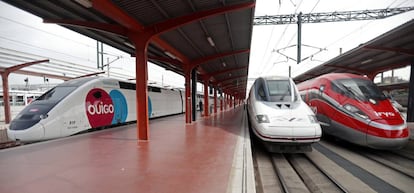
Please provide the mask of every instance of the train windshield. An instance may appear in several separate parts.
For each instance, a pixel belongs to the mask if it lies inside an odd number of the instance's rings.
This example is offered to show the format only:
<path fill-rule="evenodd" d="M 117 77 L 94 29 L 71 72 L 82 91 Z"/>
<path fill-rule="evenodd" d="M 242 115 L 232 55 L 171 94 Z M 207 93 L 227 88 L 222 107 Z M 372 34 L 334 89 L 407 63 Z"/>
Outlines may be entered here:
<path fill-rule="evenodd" d="M 268 80 L 267 82 L 268 92 L 269 90 L 270 101 L 273 102 L 291 101 L 292 99 L 292 94 L 290 82 L 289 80 Z"/>
<path fill-rule="evenodd" d="M 343 79 L 335 80 L 334 83 L 335 83 L 346 93 L 348 93 L 354 96 L 358 99 L 365 101 L 371 99 L 379 100 L 383 100 L 387 98 L 372 81 L 364 79 L 360 79 L 356 78 L 354 79 Z"/>
<path fill-rule="evenodd" d="M 55 87 L 48 91 L 44 94 L 38 98 L 37 97 L 37 101 L 44 100 L 60 101 L 62 99 L 72 92 L 72 91 L 76 89 L 76 87 L 71 86 L 67 86 L 61 87 L 63 86 L 57 86 L 59 87 Z"/>

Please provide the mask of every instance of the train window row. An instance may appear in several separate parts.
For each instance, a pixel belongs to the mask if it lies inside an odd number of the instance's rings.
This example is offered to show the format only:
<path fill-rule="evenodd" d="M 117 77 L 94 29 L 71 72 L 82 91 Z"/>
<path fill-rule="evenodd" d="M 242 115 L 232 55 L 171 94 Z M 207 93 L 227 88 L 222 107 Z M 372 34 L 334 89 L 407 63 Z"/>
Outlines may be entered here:
<path fill-rule="evenodd" d="M 119 85 L 121 89 L 136 90 L 136 85 L 133 83 L 123 82 L 119 82 Z M 148 91 L 152 92 L 156 92 L 161 93 L 161 88 L 154 87 L 148 86 Z"/>

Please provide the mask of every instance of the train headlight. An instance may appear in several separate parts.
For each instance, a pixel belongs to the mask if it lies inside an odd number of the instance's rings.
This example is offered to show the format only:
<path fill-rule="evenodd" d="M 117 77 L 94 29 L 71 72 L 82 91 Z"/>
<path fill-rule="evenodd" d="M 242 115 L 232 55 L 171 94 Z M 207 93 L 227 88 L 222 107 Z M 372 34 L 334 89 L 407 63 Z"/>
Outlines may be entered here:
<path fill-rule="evenodd" d="M 256 115 L 256 119 L 258 123 L 269 123 L 270 122 L 268 116 L 266 115 Z"/>
<path fill-rule="evenodd" d="M 308 115 L 309 119 L 311 123 L 319 123 L 315 115 Z"/>
<path fill-rule="evenodd" d="M 368 119 L 369 117 L 363 112 L 358 108 L 354 106 L 349 104 L 345 104 L 343 107 L 350 112 L 364 119 Z"/>

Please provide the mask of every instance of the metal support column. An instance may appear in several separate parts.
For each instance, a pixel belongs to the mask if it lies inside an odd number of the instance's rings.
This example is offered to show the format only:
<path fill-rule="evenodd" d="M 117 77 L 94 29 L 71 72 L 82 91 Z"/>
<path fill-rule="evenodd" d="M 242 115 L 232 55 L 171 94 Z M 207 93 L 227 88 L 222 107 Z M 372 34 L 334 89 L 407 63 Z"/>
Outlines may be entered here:
<path fill-rule="evenodd" d="M 208 89 L 209 81 L 208 79 L 204 79 L 204 115 L 205 117 L 209 116 L 209 96 Z"/>
<path fill-rule="evenodd" d="M 220 112 L 224 111 L 223 110 L 223 101 L 224 99 L 223 92 L 221 92 L 220 99 Z"/>
<path fill-rule="evenodd" d="M 10 107 L 9 94 L 8 89 L 9 91 L 8 81 L 8 77 L 9 73 L 2 73 L 3 95 L 3 101 L 5 117 L 5 122 L 6 124 L 10 123 L 11 119 L 11 112 Z"/>
<path fill-rule="evenodd" d="M 190 86 L 191 78 L 191 74 L 190 70 L 184 70 L 185 82 L 185 105 L 186 111 L 185 115 L 186 119 L 186 123 L 190 123 L 192 122 L 191 113 L 191 84 Z"/>
<path fill-rule="evenodd" d="M 149 42 L 149 37 L 137 35 L 134 38 L 136 61 L 136 100 L 137 122 L 137 138 L 140 140 L 149 140 L 149 124 L 148 103 L 148 92 L 147 85 L 148 77 L 147 54 L 147 49 Z"/>
<path fill-rule="evenodd" d="M 410 78 L 408 92 L 408 100 L 407 117 L 407 122 L 414 122 L 414 87 L 414 62 L 412 62 L 411 67 Z"/>
<path fill-rule="evenodd" d="M 297 44 L 297 63 L 298 65 L 301 61 L 301 39 L 302 23 L 302 12 L 300 12 L 297 17 L 298 32 L 297 41 L 298 41 Z"/>
<path fill-rule="evenodd" d="M 196 69 L 193 69 L 191 72 L 191 95 L 192 101 L 191 99 L 192 105 L 192 121 L 196 121 L 196 102 L 197 84 L 197 73 Z"/>
<path fill-rule="evenodd" d="M 216 114 L 217 112 L 217 90 L 215 86 L 213 89 L 214 94 L 213 92 L 214 98 L 214 109 L 212 113 Z"/>

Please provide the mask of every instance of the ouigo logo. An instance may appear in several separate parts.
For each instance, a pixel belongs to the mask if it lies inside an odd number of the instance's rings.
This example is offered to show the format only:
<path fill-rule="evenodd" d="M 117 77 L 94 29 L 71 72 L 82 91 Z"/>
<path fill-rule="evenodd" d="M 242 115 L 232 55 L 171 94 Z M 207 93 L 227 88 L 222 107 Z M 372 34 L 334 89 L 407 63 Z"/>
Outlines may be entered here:
<path fill-rule="evenodd" d="M 104 126 L 112 124 L 121 123 L 125 122 L 128 113 L 127 104 L 126 100 L 123 94 L 117 90 L 112 90 L 109 95 L 105 90 L 98 88 L 94 88 L 88 92 L 86 97 L 85 106 L 88 119 L 90 124 L 92 128 Z"/>

